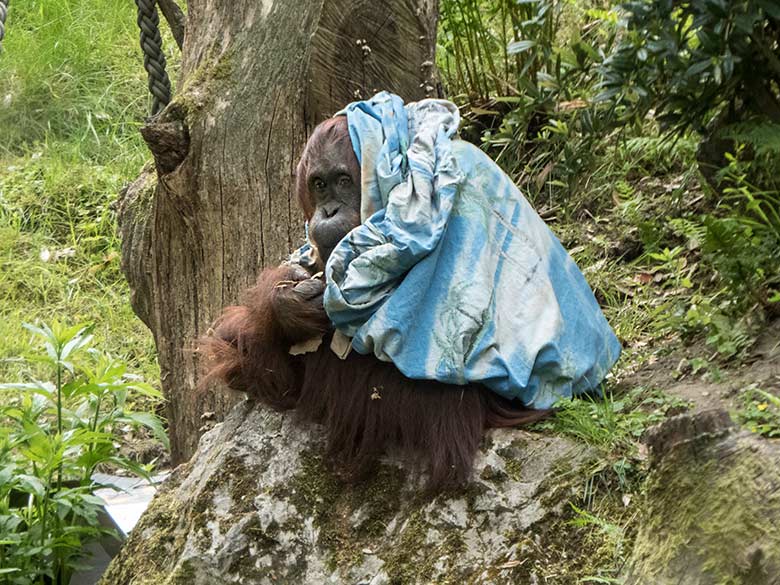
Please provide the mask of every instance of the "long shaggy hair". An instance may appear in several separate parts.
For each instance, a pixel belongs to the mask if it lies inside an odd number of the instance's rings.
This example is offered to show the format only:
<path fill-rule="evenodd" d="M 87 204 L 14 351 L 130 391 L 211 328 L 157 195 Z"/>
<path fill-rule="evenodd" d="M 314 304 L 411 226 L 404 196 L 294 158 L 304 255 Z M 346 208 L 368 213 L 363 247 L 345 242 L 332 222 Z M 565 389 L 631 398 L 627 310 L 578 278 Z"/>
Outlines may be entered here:
<path fill-rule="evenodd" d="M 326 428 L 328 454 L 336 470 L 349 479 L 356 480 L 366 475 L 380 456 L 390 450 L 400 453 L 414 466 L 427 474 L 429 487 L 436 489 L 463 484 L 468 478 L 482 437 L 486 428 L 524 425 L 542 419 L 548 412 L 524 409 L 479 385 L 454 386 L 432 381 L 405 378 L 393 365 L 353 351 L 342 361 L 330 348 L 330 332 L 317 351 L 297 356 L 289 355 L 291 346 L 270 307 L 276 282 L 289 276 L 284 267 L 265 270 L 255 287 L 247 291 L 242 305 L 228 307 L 213 328 L 213 334 L 201 340 L 199 350 L 205 358 L 206 381 L 221 380 L 233 389 L 279 411 L 293 410 L 300 419 L 321 424 Z"/>

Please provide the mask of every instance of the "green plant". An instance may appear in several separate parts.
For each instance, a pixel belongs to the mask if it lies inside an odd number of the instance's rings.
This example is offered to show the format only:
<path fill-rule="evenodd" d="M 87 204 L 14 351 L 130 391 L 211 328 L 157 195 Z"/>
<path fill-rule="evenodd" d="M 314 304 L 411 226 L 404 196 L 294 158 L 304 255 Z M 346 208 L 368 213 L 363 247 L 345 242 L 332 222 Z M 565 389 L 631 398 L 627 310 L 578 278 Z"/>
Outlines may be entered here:
<path fill-rule="evenodd" d="M 769 238 L 776 247 L 780 247 L 780 191 L 772 189 L 761 189 L 750 183 L 748 176 L 755 165 L 750 161 L 744 162 L 743 157 L 745 146 L 737 143 L 734 155 L 730 153 L 724 153 L 728 164 L 721 172 L 721 179 L 726 204 L 740 214 L 739 218 L 742 223 L 753 228 L 760 235 Z"/>
<path fill-rule="evenodd" d="M 780 436 L 780 398 L 759 388 L 756 384 L 752 384 L 741 392 L 739 398 L 740 406 L 736 413 L 738 421 L 752 432 L 771 438 Z"/>
<path fill-rule="evenodd" d="M 648 426 L 663 420 L 665 411 L 672 406 L 673 399 L 657 391 L 650 391 L 639 386 L 626 395 L 616 399 L 611 392 L 602 391 L 600 396 L 587 396 L 562 400 L 556 403 L 556 414 L 551 424 L 553 429 L 560 433 L 575 437 L 607 453 L 631 453 L 636 446 L 636 441 Z"/>
<path fill-rule="evenodd" d="M 744 148 L 738 148 L 735 155 L 727 153 L 728 165 L 720 172 L 723 195 L 713 211 L 699 215 L 673 219 L 668 222 L 675 233 L 687 239 L 685 247 L 700 258 L 688 263 L 706 277 L 699 280 L 707 283 L 665 316 L 667 325 L 689 337 L 699 333 L 705 333 L 707 341 L 723 357 L 739 356 L 751 346 L 768 313 L 776 311 L 780 286 L 780 216 L 777 211 L 780 200 L 777 191 L 758 189 L 748 181 L 742 156 Z M 649 254 L 653 259 L 664 260 L 662 254 Z"/>
<path fill-rule="evenodd" d="M 603 456 L 594 475 L 608 468 L 616 476 L 621 486 L 627 486 L 635 469 L 638 450 L 638 440 L 648 427 L 663 420 L 670 409 L 687 406 L 685 402 L 667 395 L 658 390 L 638 387 L 617 398 L 608 390 L 602 390 L 600 397 L 588 395 L 561 400 L 556 403 L 554 417 L 537 425 L 539 429 L 550 430 L 576 438 L 596 448 Z"/>
<path fill-rule="evenodd" d="M 773 0 L 638 0 L 623 3 L 626 29 L 616 50 L 604 61 L 601 100 L 611 99 L 630 117 L 643 118 L 652 107 L 656 117 L 665 127 L 678 131 L 693 128 L 704 136 L 710 133 L 707 127 L 712 118 L 727 109 L 780 122 L 780 61 L 774 48 L 780 36 L 780 8 Z"/>
<path fill-rule="evenodd" d="M 0 565 L 5 582 L 15 585 L 52 583 L 65 585 L 82 559 L 82 544 L 107 532 L 99 524 L 97 514 L 102 502 L 93 493 L 99 486 L 92 477 L 98 467 L 119 467 L 148 480 L 150 471 L 119 453 L 115 434 L 122 426 L 145 427 L 167 445 L 167 439 L 161 422 L 154 414 L 129 410 L 127 404 L 128 396 L 137 395 L 160 399 L 159 392 L 127 372 L 123 363 L 89 346 L 92 340 L 91 327 L 81 326 L 66 327 L 55 322 L 50 326 L 24 325 L 43 345 L 43 350 L 30 357 L 50 369 L 51 380 L 0 384 L 3 395 L 0 411 Z"/>
<path fill-rule="evenodd" d="M 678 246 L 670 250 L 668 247 L 659 252 L 649 252 L 648 256 L 659 263 L 659 269 L 669 275 L 672 283 L 677 287 L 690 288 L 692 285 L 690 277 L 690 268 L 686 273 L 686 268 L 687 262 L 683 254 L 683 248 Z"/>
<path fill-rule="evenodd" d="M 444 0 L 441 6 L 438 60 L 448 94 L 464 106 L 464 135 L 490 152 L 496 161 L 532 195 L 547 189 L 563 189 L 570 195 L 584 177 L 582 171 L 593 163 L 592 145 L 601 139 L 607 116 L 589 103 L 597 76 L 596 65 L 614 41 L 614 13 L 590 7 L 600 3 L 579 3 L 557 0 L 503 0 L 496 2 L 481 0 Z"/>
<path fill-rule="evenodd" d="M 692 296 L 689 304 L 682 315 L 672 314 L 668 321 L 668 325 L 678 330 L 685 336 L 691 337 L 700 333 L 704 333 L 707 344 L 714 348 L 717 354 L 724 358 L 739 356 L 752 345 L 754 338 L 752 334 L 756 326 L 745 316 L 739 317 L 734 314 L 733 303 L 727 295 L 721 302 L 716 302 L 721 295 L 707 296 L 697 293 Z"/>
<path fill-rule="evenodd" d="M 603 535 L 605 542 L 605 546 L 611 548 L 608 552 L 612 559 L 612 565 L 618 569 L 624 565 L 627 556 L 626 549 L 626 528 L 570 503 L 571 507 L 575 514 L 574 518 L 568 521 L 571 526 L 581 529 L 595 529 Z M 577 583 L 591 583 L 614 584 L 621 583 L 618 578 L 601 575 L 592 575 L 580 579 Z"/>

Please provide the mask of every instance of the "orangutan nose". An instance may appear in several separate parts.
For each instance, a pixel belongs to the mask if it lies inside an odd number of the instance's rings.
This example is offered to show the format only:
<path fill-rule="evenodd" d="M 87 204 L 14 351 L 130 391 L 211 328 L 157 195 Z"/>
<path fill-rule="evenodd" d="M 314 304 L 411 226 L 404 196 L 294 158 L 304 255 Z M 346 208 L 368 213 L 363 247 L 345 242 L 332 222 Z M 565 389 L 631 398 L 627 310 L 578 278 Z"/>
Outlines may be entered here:
<path fill-rule="evenodd" d="M 340 208 L 340 203 L 328 203 L 323 207 L 323 211 L 326 217 L 327 218 L 331 218 L 337 214 Z"/>

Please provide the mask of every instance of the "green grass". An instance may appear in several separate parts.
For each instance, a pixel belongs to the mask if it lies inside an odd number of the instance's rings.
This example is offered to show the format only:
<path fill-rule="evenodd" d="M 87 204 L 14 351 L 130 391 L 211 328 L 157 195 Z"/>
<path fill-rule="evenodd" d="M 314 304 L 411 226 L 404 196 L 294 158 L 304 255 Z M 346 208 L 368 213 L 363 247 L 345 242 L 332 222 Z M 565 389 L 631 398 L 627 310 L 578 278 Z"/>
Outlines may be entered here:
<path fill-rule="evenodd" d="M 7 32 L 0 58 L 0 382 L 19 379 L 36 367 L 21 359 L 28 347 L 29 334 L 21 327 L 27 321 L 95 322 L 96 344 L 104 350 L 127 361 L 131 370 L 155 384 L 160 378 L 151 335 L 130 309 L 128 287 L 119 269 L 119 242 L 116 232 L 115 202 L 121 189 L 134 179 L 149 154 L 138 131 L 148 111 L 149 99 L 138 38 L 135 4 L 113 0 L 35 0 L 11 3 L 7 23 Z M 175 45 L 167 34 L 165 38 L 169 61 L 176 63 Z"/>
<path fill-rule="evenodd" d="M 670 409 L 687 406 L 684 402 L 657 389 L 637 387 L 622 395 L 616 396 L 609 390 L 604 390 L 601 396 L 586 396 L 562 400 L 557 403 L 555 417 L 538 425 L 578 439 L 592 446 L 607 456 L 634 456 L 638 440 L 647 428 L 662 421 Z"/>
<path fill-rule="evenodd" d="M 50 321 L 55 317 L 72 323 L 89 322 L 95 323 L 96 344 L 104 350 L 126 361 L 133 372 L 142 375 L 147 381 L 156 382 L 159 377 L 152 338 L 147 329 L 133 313 L 128 301 L 129 291 L 119 271 L 117 252 L 112 250 L 102 255 L 76 251 L 73 256 L 53 259 L 57 253 L 67 250 L 56 240 L 37 233 L 19 231 L 9 227 L 0 227 L 0 381 L 15 381 L 35 372 L 35 365 L 20 359 L 27 352 L 29 335 L 22 327 L 23 322 Z M 47 249 L 52 257 L 46 262 L 41 257 Z"/>
<path fill-rule="evenodd" d="M 16 153 L 26 152 L 37 144 L 50 144 L 63 140 L 77 145 L 83 154 L 105 161 L 114 159 L 117 147 L 124 153 L 129 149 L 137 155 L 142 143 L 135 130 L 142 118 L 148 100 L 136 28 L 135 3 L 112 0 L 33 0 L 24 2 L 11 3 L 7 23 L 7 32 L 0 61 L 0 82 L 2 101 L 0 108 L 0 151 Z"/>

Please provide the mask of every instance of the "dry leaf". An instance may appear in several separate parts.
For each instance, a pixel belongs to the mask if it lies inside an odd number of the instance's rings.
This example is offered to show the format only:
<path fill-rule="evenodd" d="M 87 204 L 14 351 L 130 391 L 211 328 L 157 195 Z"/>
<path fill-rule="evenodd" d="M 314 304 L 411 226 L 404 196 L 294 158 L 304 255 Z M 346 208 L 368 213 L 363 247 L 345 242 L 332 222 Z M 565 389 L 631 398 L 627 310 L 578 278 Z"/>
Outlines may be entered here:
<path fill-rule="evenodd" d="M 582 99 L 573 99 L 575 100 L 559 102 L 556 106 L 556 111 L 568 111 L 585 108 L 589 106 L 588 102 Z"/>
<path fill-rule="evenodd" d="M 340 359 L 344 360 L 349 354 L 351 350 L 351 339 L 336 329 L 331 342 L 331 349 Z"/>
<path fill-rule="evenodd" d="M 300 355 L 308 353 L 312 353 L 318 350 L 323 340 L 323 336 L 311 339 L 295 344 L 290 347 L 289 354 L 292 355 Z"/>
<path fill-rule="evenodd" d="M 635 276 L 635 280 L 641 284 L 648 284 L 653 280 L 653 276 L 651 273 L 645 272 L 641 272 Z"/>

